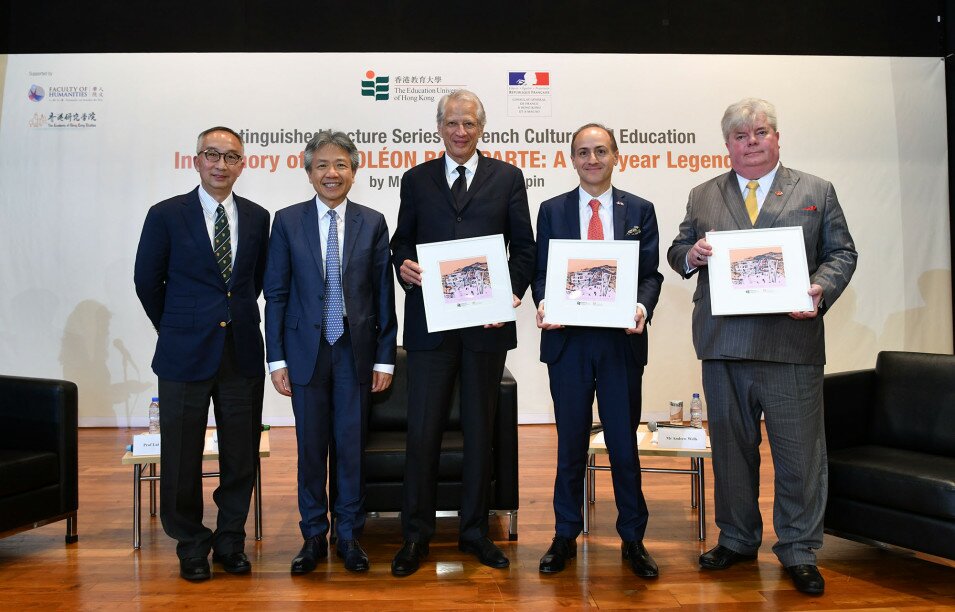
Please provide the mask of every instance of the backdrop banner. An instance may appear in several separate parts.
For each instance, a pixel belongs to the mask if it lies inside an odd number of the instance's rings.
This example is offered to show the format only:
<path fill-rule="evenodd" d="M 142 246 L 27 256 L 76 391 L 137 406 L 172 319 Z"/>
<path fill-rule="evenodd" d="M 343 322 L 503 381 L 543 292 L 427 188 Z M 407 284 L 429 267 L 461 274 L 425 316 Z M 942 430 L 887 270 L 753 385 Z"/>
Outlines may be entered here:
<path fill-rule="evenodd" d="M 746 96 L 766 98 L 777 106 L 782 164 L 832 180 L 860 253 L 859 267 L 847 291 L 826 316 L 828 372 L 872 367 L 879 349 L 952 352 L 951 287 L 944 68 L 942 59 L 785 56 L 483 54 L 99 54 L 6 56 L 0 131 L 0 250 L 0 373 L 70 379 L 79 385 L 81 426 L 145 426 L 149 401 L 158 386 L 150 367 L 156 337 L 132 289 L 133 261 L 147 207 L 198 184 L 192 160 L 199 131 L 221 123 L 239 131 L 246 140 L 247 165 L 234 190 L 273 211 L 315 195 L 302 168 L 303 146 L 315 131 L 332 128 L 349 132 L 362 154 L 351 199 L 382 211 L 394 230 L 402 173 L 444 151 L 435 123 L 436 101 L 447 92 L 466 87 L 482 97 L 488 118 L 481 151 L 523 169 L 534 219 L 541 201 L 578 186 L 569 156 L 570 134 L 585 122 L 598 121 L 612 128 L 621 149 L 613 184 L 655 202 L 660 231 L 661 262 L 684 214 L 688 190 L 730 168 L 719 124 L 726 106 Z M 663 292 L 650 327 L 650 359 L 644 379 L 644 419 L 665 418 L 667 402 L 701 390 L 700 367 L 691 344 L 690 319 L 695 281 L 683 281 L 663 263 Z M 519 344 L 506 363 L 518 381 L 521 423 L 553 422 L 546 369 L 539 361 L 539 336 L 529 291 L 517 313 Z M 276 425 L 293 423 L 290 401 L 266 387 L 264 421 Z M 398 289 L 399 321 L 405 300 Z"/>

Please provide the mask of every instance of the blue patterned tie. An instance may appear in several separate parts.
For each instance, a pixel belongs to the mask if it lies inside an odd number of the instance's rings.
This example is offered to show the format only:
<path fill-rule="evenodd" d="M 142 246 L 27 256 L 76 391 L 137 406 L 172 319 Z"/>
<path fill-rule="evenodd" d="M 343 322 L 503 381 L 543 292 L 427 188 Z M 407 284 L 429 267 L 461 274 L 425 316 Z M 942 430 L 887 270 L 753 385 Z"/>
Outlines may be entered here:
<path fill-rule="evenodd" d="M 337 217 L 335 210 L 330 210 L 328 214 L 330 219 L 325 258 L 325 290 L 323 327 L 325 340 L 332 346 L 344 333 L 344 314 L 338 242 Z"/>

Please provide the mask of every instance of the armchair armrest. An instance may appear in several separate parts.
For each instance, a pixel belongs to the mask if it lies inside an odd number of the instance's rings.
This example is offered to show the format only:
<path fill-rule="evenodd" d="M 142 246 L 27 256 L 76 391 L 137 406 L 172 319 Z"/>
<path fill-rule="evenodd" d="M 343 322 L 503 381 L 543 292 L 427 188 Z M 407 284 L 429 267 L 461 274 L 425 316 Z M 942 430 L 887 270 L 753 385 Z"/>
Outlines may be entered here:
<path fill-rule="evenodd" d="M 56 453 L 59 459 L 61 508 L 64 513 L 78 508 L 78 393 L 76 384 L 68 381 L 10 376 L 0 376 L 0 447 L 19 450 L 40 450 Z"/>
<path fill-rule="evenodd" d="M 503 374 L 499 392 L 498 406 L 494 429 L 494 451 L 492 459 L 497 482 L 495 498 L 491 500 L 491 508 L 514 510 L 519 508 L 518 466 L 517 401 L 517 384 L 510 371 L 505 367 Z"/>
<path fill-rule="evenodd" d="M 871 407 L 875 399 L 875 391 L 878 381 L 875 369 L 869 369 L 825 375 L 823 391 L 827 448 L 831 451 L 864 444 L 867 439 L 868 428 L 867 418 L 871 413 Z"/>

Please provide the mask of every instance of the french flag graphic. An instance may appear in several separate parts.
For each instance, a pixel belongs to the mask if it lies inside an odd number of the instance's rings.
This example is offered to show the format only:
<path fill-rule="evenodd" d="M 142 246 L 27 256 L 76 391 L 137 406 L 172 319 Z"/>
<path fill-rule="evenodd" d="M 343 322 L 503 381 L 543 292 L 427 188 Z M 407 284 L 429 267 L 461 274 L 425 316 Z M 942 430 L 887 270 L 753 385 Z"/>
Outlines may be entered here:
<path fill-rule="evenodd" d="M 549 72 L 509 72 L 509 85 L 516 86 L 524 85 L 531 86 L 549 86 Z"/>

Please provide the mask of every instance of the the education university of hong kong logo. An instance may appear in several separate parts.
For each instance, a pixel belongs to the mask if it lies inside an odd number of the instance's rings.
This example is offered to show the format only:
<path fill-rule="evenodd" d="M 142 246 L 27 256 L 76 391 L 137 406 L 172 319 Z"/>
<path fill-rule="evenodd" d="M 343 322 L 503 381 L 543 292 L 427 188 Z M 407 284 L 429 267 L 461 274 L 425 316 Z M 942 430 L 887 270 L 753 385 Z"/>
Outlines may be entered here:
<path fill-rule="evenodd" d="M 37 102 L 41 101 L 46 95 L 45 91 L 43 87 L 39 85 L 33 84 L 30 88 L 28 92 L 28 96 L 31 101 Z"/>
<path fill-rule="evenodd" d="M 366 78 L 361 80 L 361 96 L 373 97 L 376 101 L 389 99 L 389 76 L 376 76 L 373 70 L 368 70 L 365 74 Z"/>

